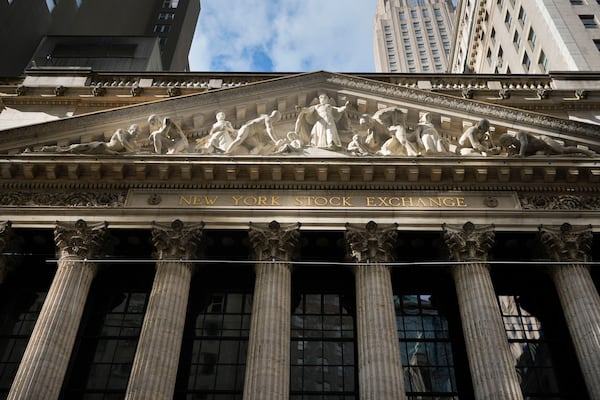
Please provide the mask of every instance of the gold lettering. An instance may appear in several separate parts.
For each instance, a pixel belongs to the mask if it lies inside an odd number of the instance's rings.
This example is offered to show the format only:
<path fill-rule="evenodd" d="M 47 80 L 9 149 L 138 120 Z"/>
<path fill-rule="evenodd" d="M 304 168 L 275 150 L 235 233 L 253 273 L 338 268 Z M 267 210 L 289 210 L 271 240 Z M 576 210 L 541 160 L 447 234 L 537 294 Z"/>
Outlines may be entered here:
<path fill-rule="evenodd" d="M 236 206 L 241 205 L 238 203 L 242 200 L 243 196 L 232 196 L 232 200 L 234 201 L 234 205 Z"/>
<path fill-rule="evenodd" d="M 381 206 L 387 207 L 390 205 L 385 201 L 387 201 L 387 197 L 378 197 L 379 203 L 378 205 Z"/>
<path fill-rule="evenodd" d="M 398 197 L 392 197 L 388 199 L 389 205 L 393 207 L 400 207 L 400 198 Z"/>
<path fill-rule="evenodd" d="M 205 204 L 208 205 L 215 205 L 216 202 L 218 198 L 218 196 L 214 196 L 213 198 L 209 198 L 208 196 L 205 196 Z"/>
<path fill-rule="evenodd" d="M 373 197 L 368 197 L 366 198 L 367 202 L 367 206 L 371 207 L 376 205 L 374 204 L 375 198 Z"/>
<path fill-rule="evenodd" d="M 303 201 L 301 197 L 296 197 L 295 200 L 295 206 L 302 206 L 304 205 Z"/>
<path fill-rule="evenodd" d="M 430 206 L 434 207 L 432 206 L 440 207 L 442 206 L 442 202 L 440 198 L 439 197 L 437 198 L 429 198 L 429 202 Z"/>
<path fill-rule="evenodd" d="M 179 201 L 179 205 L 191 205 L 192 202 L 191 197 L 187 197 L 187 199 L 185 196 L 181 195 Z"/>
<path fill-rule="evenodd" d="M 443 201 L 444 206 L 451 207 L 456 207 L 456 204 L 453 198 L 449 198 L 445 197 L 444 196 Z"/>
<path fill-rule="evenodd" d="M 258 201 L 258 205 L 263 206 L 267 206 L 267 200 L 266 196 L 259 196 Z"/>
<path fill-rule="evenodd" d="M 271 205 L 274 206 L 281 206 L 280 201 L 280 196 L 272 196 L 271 199 Z"/>
<path fill-rule="evenodd" d="M 351 207 L 352 205 L 350 201 L 350 197 L 348 196 L 342 198 L 343 206 Z"/>
<path fill-rule="evenodd" d="M 401 198 L 402 202 L 402 207 L 406 207 L 408 206 L 412 207 L 413 205 L 413 199 L 412 197 L 408 198 L 409 201 L 407 206 L 406 201 L 407 199 L 404 197 Z"/>
<path fill-rule="evenodd" d="M 422 198 L 418 198 L 417 203 L 417 207 L 427 207 L 427 205 L 423 199 Z"/>
<path fill-rule="evenodd" d="M 256 205 L 258 201 L 256 197 L 254 196 L 248 196 L 243 199 L 243 204 L 247 206 L 252 206 Z"/>
<path fill-rule="evenodd" d="M 340 206 L 341 204 L 341 198 L 339 197 L 331 197 L 330 200 L 330 204 L 333 206 Z"/>
<path fill-rule="evenodd" d="M 456 203 L 457 207 L 467 207 L 467 205 L 464 197 L 457 197 L 456 200 L 457 201 Z"/>
<path fill-rule="evenodd" d="M 328 199 L 324 197 L 314 197 L 314 204 L 317 206 L 324 206 L 328 205 Z"/>

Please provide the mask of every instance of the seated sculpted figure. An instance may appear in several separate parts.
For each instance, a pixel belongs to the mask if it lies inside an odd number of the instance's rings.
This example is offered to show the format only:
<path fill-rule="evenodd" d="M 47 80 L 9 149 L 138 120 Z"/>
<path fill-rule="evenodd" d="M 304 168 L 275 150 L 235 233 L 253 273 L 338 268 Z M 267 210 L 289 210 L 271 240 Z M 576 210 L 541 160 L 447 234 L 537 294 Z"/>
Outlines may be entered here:
<path fill-rule="evenodd" d="M 229 121 L 225 120 L 226 116 L 224 112 L 218 112 L 216 115 L 216 121 L 212 126 L 207 136 L 197 140 L 196 150 L 200 150 L 204 153 L 224 153 L 233 141 L 237 134 L 237 132 Z"/>
<path fill-rule="evenodd" d="M 224 153 L 237 153 L 264 154 L 272 153 L 282 143 L 275 135 L 272 124 L 281 119 L 281 114 L 276 109 L 270 114 L 263 114 L 247 122 L 240 127 L 234 140 L 229 145 Z"/>
<path fill-rule="evenodd" d="M 295 130 L 296 134 L 305 142 L 315 147 L 329 149 L 339 149 L 342 145 L 338 131 L 337 123 L 344 114 L 349 104 L 347 101 L 344 106 L 338 107 L 332 105 L 329 96 L 323 93 L 318 96 L 319 103 L 310 107 L 304 108 L 301 110 L 297 118 Z"/>
<path fill-rule="evenodd" d="M 461 155 L 483 155 L 498 154 L 500 149 L 493 144 L 489 130 L 490 126 L 488 119 L 481 119 L 476 126 L 469 127 L 461 136 L 458 141 L 460 146 L 459 150 Z"/>
<path fill-rule="evenodd" d="M 432 117 L 430 113 L 424 113 L 421 117 L 419 122 L 415 128 L 415 132 L 427 154 L 442 154 L 449 153 L 448 143 L 439 135 L 439 133 L 432 123 Z"/>
<path fill-rule="evenodd" d="M 180 153 L 187 149 L 189 145 L 188 139 L 179 126 L 173 121 L 169 117 L 165 117 L 162 121 L 156 115 L 152 115 L 147 119 L 151 130 L 150 137 L 149 137 L 154 146 L 155 152 L 159 154 L 173 154 Z"/>
<path fill-rule="evenodd" d="M 348 144 L 347 149 L 351 154 L 358 155 L 365 155 L 369 154 L 369 150 L 368 149 L 362 141 L 359 135 L 355 134 L 352 138 L 351 142 Z"/>
<path fill-rule="evenodd" d="M 522 157 L 534 155 L 550 155 L 573 154 L 578 154 L 593 157 L 596 153 L 590 150 L 578 148 L 574 146 L 566 146 L 556 140 L 544 135 L 537 136 L 523 131 L 518 131 L 515 136 L 507 133 L 501 135 L 499 139 L 501 146 L 506 149 L 509 156 L 513 156 Z"/>
<path fill-rule="evenodd" d="M 66 146 L 43 146 L 40 151 L 47 152 L 83 154 L 115 154 L 128 152 L 132 153 L 139 150 L 140 145 L 137 141 L 141 130 L 137 124 L 133 124 L 126 130 L 119 128 L 113 134 L 108 142 L 101 141 L 97 141 Z"/>

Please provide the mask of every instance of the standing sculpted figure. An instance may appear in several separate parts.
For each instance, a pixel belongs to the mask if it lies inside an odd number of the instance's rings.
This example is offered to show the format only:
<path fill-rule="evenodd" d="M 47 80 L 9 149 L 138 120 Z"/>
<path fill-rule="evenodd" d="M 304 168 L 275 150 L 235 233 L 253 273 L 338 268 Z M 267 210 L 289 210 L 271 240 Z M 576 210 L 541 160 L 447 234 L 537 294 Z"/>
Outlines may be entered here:
<path fill-rule="evenodd" d="M 167 116 L 161 121 L 157 115 L 152 115 L 147 119 L 151 130 L 150 137 L 149 137 L 154 146 L 155 152 L 159 154 L 173 154 L 180 153 L 187 149 L 189 145 L 188 139 L 179 126 Z"/>
<path fill-rule="evenodd" d="M 489 131 L 490 127 L 489 121 L 485 119 L 480 120 L 476 126 L 469 127 L 459 138 L 460 152 L 461 155 L 478 155 L 499 154 L 499 148 L 495 147 L 491 139 L 491 136 Z"/>
<path fill-rule="evenodd" d="M 313 106 L 302 109 L 297 117 L 295 132 L 306 142 L 315 147 L 329 149 L 341 148 L 342 144 L 338 132 L 337 123 L 344 114 L 350 102 L 340 107 L 332 106 L 329 96 L 323 93 L 318 96 L 319 103 Z"/>
<path fill-rule="evenodd" d="M 500 145 L 507 150 L 507 155 L 522 157 L 534 155 L 550 155 L 573 154 L 578 154 L 592 157 L 597 154 L 591 150 L 583 149 L 573 146 L 566 146 L 556 140 L 544 135 L 536 136 L 532 134 L 520 131 L 514 136 L 507 133 L 501 135 L 499 139 Z"/>
<path fill-rule="evenodd" d="M 275 135 L 272 124 L 280 120 L 281 116 L 279 111 L 275 110 L 270 114 L 263 114 L 258 117 L 247 122 L 240 127 L 234 140 L 230 143 L 225 152 L 228 153 L 238 152 L 244 144 L 250 154 L 265 154 L 272 153 L 277 145 L 280 142 Z"/>
<path fill-rule="evenodd" d="M 446 153 L 450 153 L 446 142 L 439 134 L 432 122 L 432 115 L 428 112 L 421 115 L 421 117 L 415 129 L 417 137 L 424 148 L 427 154 Z"/>
<path fill-rule="evenodd" d="M 389 140 L 392 133 L 389 128 L 393 126 L 404 125 L 405 116 L 401 109 L 395 106 L 391 106 L 378 110 L 371 116 L 367 114 L 361 115 L 359 122 L 362 127 L 366 128 L 367 134 L 364 140 L 365 146 L 371 153 L 380 152 L 384 143 Z M 397 147 L 400 147 L 399 142 L 396 142 Z M 391 153 L 392 153 L 392 149 L 386 149 Z M 390 143 L 388 147 L 392 144 Z"/>

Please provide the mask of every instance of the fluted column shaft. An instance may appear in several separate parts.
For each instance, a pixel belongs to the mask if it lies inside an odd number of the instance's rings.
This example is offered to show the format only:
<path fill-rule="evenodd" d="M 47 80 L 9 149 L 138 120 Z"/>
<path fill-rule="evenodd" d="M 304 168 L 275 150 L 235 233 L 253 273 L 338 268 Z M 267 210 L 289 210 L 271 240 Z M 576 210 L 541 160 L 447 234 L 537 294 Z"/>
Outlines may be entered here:
<path fill-rule="evenodd" d="M 160 260 L 157 262 L 156 273 L 134 360 L 125 398 L 130 400 L 137 399 L 167 400 L 173 398 L 185 322 L 193 267 L 191 263 L 178 260 L 192 257 L 198 240 L 199 241 L 202 225 L 196 225 L 188 229 L 179 221 L 174 221 L 170 228 L 155 224 L 152 231 L 154 243 Z"/>
<path fill-rule="evenodd" d="M 91 262 L 86 262 L 84 258 L 91 257 L 97 246 L 95 242 L 103 235 L 105 226 L 100 226 L 96 232 L 92 232 L 83 221 L 79 221 L 74 229 L 61 225 L 55 232 L 55 238 L 62 255 L 58 262 L 58 268 L 34 328 L 8 396 L 10 400 L 38 399 L 53 400 L 59 396 L 90 287 L 97 270 L 97 265 Z"/>
<path fill-rule="evenodd" d="M 453 272 L 467 353 L 476 400 L 519 400 L 523 399 L 515 364 L 515 360 L 511 353 L 497 299 L 486 260 L 489 248 L 493 245 L 494 237 L 493 226 L 475 227 L 472 223 L 468 222 L 462 226 L 456 227 L 444 226 L 445 240 L 453 259 L 466 262 L 453 267 Z"/>
<path fill-rule="evenodd" d="M 515 361 L 511 354 L 504 326 L 487 264 L 483 263 L 470 263 L 456 266 L 453 270 L 467 353 L 473 384 L 476 399 L 494 399 L 498 400 L 511 399 L 523 399 L 515 366 Z"/>
<path fill-rule="evenodd" d="M 593 238 L 591 226 L 573 228 L 570 224 L 566 223 L 559 227 L 540 226 L 541 240 L 551 257 L 556 261 L 564 262 L 564 264 L 552 266 L 548 269 L 555 285 L 586 385 L 590 399 L 600 399 L 600 297 L 589 272 L 589 267 L 583 263 L 587 261 Z"/>
<path fill-rule="evenodd" d="M 383 264 L 360 264 L 355 267 L 356 297 L 356 309 L 358 344 L 358 367 L 361 399 L 405 399 L 403 376 L 392 291 L 390 271 L 388 266 Z"/>
<path fill-rule="evenodd" d="M 192 272 L 192 268 L 189 263 L 174 261 L 159 261 L 157 267 L 155 277 L 137 349 L 127 390 L 126 399 L 171 399 L 174 392 L 178 364 L 182 340 Z"/>
<path fill-rule="evenodd" d="M 289 398 L 290 358 L 291 301 L 291 265 L 289 261 L 295 251 L 299 237 L 298 224 L 282 227 L 275 220 L 267 226 L 251 225 L 249 236 L 259 262 L 256 266 L 256 276 L 248 348 L 243 400 L 281 400 Z"/>
<path fill-rule="evenodd" d="M 580 264 L 571 264 L 553 267 L 551 273 L 563 310 L 568 327 L 581 368 L 590 398 L 595 399 L 600 399 L 600 298 L 592 280 L 588 267 Z"/>
<path fill-rule="evenodd" d="M 267 264 L 260 264 L 256 266 L 256 278 L 252 309 L 252 314 L 248 347 L 244 395 L 244 399 L 267 400 L 284 399 L 288 398 L 289 392 L 290 358 L 291 272 L 290 263 L 275 262 Z"/>
<path fill-rule="evenodd" d="M 397 234 L 396 225 L 380 228 L 372 221 L 363 226 L 347 225 L 346 238 L 350 248 L 352 257 L 358 264 L 355 268 L 357 337 L 358 349 L 358 367 L 360 399 L 365 400 L 394 399 L 406 399 L 403 372 L 397 331 L 390 271 L 386 263 L 393 259 L 393 250 Z"/>

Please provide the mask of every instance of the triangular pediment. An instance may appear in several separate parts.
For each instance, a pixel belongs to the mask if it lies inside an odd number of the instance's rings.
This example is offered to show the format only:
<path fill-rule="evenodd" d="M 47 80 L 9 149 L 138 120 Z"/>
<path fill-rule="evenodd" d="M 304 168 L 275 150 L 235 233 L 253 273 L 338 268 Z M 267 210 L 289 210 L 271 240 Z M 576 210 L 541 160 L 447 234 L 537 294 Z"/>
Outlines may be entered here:
<path fill-rule="evenodd" d="M 411 87 L 404 87 L 351 75 L 319 71 L 310 73 L 291 75 L 236 87 L 215 90 L 104 111 L 3 131 L 0 153 L 36 153 L 111 154 L 141 155 L 180 154 L 190 156 L 232 157 L 241 156 L 288 156 L 314 158 L 361 157 L 432 157 L 505 156 L 516 149 L 500 146 L 500 136 L 529 136 L 528 146 L 533 146 L 532 141 L 541 138 L 539 153 L 544 153 L 544 141 L 550 144 L 545 153 L 559 156 L 563 153 L 584 156 L 600 151 L 600 129 L 594 125 L 457 97 Z M 484 119 L 489 121 L 489 132 L 485 139 L 488 150 L 477 148 L 464 136 L 466 131 L 473 129 Z M 134 124 L 138 126 L 135 148 L 127 146 L 106 146 L 115 132 L 120 131 L 127 137 L 127 130 Z M 318 110 L 320 93 L 328 97 L 322 110 Z M 167 138 L 157 145 L 155 138 L 164 134 Z M 217 124 L 216 115 L 222 112 L 225 118 Z M 165 131 L 165 120 L 174 127 Z M 398 142 L 386 144 L 386 140 L 395 138 Z M 226 128 L 224 132 L 219 131 L 218 124 Z M 515 140 L 516 147 L 524 141 Z"/>

